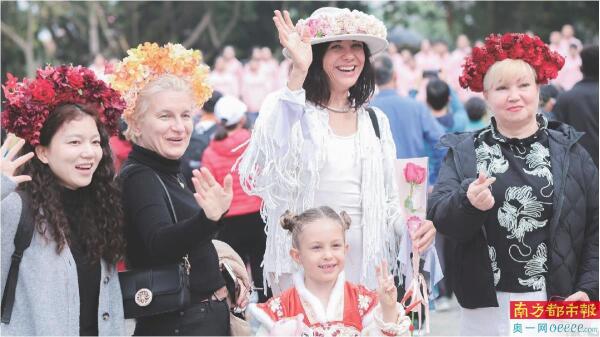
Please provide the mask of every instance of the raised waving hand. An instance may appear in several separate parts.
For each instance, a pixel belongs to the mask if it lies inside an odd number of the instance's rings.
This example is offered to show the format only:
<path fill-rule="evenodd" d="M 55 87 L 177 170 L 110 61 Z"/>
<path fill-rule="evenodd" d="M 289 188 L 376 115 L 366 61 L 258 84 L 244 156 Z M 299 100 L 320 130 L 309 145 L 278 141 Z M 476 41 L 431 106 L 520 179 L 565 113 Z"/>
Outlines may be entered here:
<path fill-rule="evenodd" d="M 280 43 L 287 51 L 292 61 L 292 71 L 290 75 L 290 79 L 288 85 L 292 90 L 300 89 L 312 61 L 312 47 L 310 42 L 311 38 L 306 29 L 300 32 L 297 31 L 289 15 L 288 11 L 284 11 L 283 15 L 279 10 L 275 10 L 274 22 L 278 31 Z"/>
<path fill-rule="evenodd" d="M 218 183 L 208 169 L 203 167 L 199 170 L 194 170 L 192 180 L 195 190 L 194 196 L 198 204 L 204 211 L 207 218 L 213 221 L 218 221 L 221 217 L 230 207 L 233 196 L 232 184 L 232 177 L 228 174 L 225 178 L 222 186 Z"/>
<path fill-rule="evenodd" d="M 22 155 L 14 159 L 24 145 L 26 140 L 20 139 L 15 143 L 16 136 L 9 136 L 0 148 L 0 172 L 17 184 L 31 180 L 31 177 L 27 175 L 21 175 L 15 176 L 15 171 L 21 166 L 31 159 L 35 154 L 32 152 Z"/>

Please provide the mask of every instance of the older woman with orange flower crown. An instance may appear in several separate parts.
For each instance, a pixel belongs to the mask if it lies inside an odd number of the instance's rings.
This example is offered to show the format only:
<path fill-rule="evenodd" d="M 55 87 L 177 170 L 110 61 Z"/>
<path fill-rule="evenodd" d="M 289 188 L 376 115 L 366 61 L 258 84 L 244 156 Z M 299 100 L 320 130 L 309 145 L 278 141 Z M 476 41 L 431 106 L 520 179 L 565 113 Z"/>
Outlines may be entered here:
<path fill-rule="evenodd" d="M 210 96 L 212 91 L 206 82 L 208 68 L 202 64 L 200 51 L 185 49 L 182 45 L 167 44 L 163 48 L 153 43 L 146 43 L 128 51 L 128 57 L 118 64 L 110 79 L 112 87 L 122 92 L 127 103 L 124 118 L 128 125 L 125 135 L 133 142 L 133 148 L 120 173 L 123 192 L 123 205 L 125 212 L 128 268 L 150 268 L 185 260 L 188 268 L 191 303 L 186 307 L 156 315 L 138 318 L 135 335 L 229 335 L 229 309 L 225 300 L 227 293 L 224 280 L 220 271 L 217 252 L 210 240 L 219 228 L 219 220 L 229 208 L 233 196 L 231 175 L 224 179 L 224 187 L 218 184 L 207 169 L 193 171 L 195 192 L 191 191 L 184 182 L 180 169 L 180 160 L 189 143 L 193 126 L 192 115 Z M 245 296 L 240 296 L 238 306 L 245 306 Z"/>
<path fill-rule="evenodd" d="M 461 335 L 509 335 L 509 301 L 522 300 L 542 301 L 549 300 L 588 301 L 598 299 L 598 172 L 590 156 L 577 141 L 582 135 L 568 125 L 548 121 L 537 113 L 540 85 L 555 77 L 565 62 L 560 55 L 552 51 L 536 36 L 512 33 L 488 36 L 483 47 L 473 49 L 472 55 L 467 58 L 460 81 L 462 86 L 483 94 L 493 116 L 491 126 L 475 132 L 447 135 L 440 141 L 450 149 L 429 202 L 428 216 L 437 224 L 437 230 L 455 242 L 455 264 L 449 272 L 453 281 L 452 287 L 462 308 Z"/>

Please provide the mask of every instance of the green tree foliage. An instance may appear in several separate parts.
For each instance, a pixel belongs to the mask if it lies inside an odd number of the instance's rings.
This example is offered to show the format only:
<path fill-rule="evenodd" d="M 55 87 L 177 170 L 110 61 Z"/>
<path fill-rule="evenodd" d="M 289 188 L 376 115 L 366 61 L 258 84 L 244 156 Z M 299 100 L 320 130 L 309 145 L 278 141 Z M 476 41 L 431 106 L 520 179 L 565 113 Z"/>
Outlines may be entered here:
<path fill-rule="evenodd" d="M 370 12 L 383 18 L 389 29 L 401 25 L 432 39 L 444 39 L 452 44 L 458 34 L 465 33 L 473 40 L 481 38 L 491 32 L 519 31 L 530 30 L 546 39 L 552 30 L 559 30 L 564 23 L 572 23 L 578 35 L 585 43 L 597 39 L 598 25 L 598 2 L 548 2 L 439 2 L 415 1 L 374 3 L 367 1 L 138 1 L 1 1 L 2 36 L 1 53 L 2 81 L 7 71 L 22 77 L 40 64 L 53 63 L 89 64 L 97 51 L 108 57 L 123 58 L 126 50 L 146 41 L 161 43 L 174 42 L 202 50 L 209 65 L 227 44 L 235 46 L 241 59 L 248 58 L 252 46 L 270 46 L 279 56 L 280 48 L 272 19 L 274 9 L 288 9 L 294 21 L 306 17 L 317 8 L 324 6 L 344 7 Z M 27 61 L 23 48 L 23 41 L 31 43 L 31 57 Z"/>
<path fill-rule="evenodd" d="M 33 9 L 35 63 L 32 67 L 45 63 L 57 63 L 90 64 L 97 52 L 108 58 L 123 58 L 126 50 L 146 41 L 162 44 L 169 42 L 180 43 L 203 51 L 206 60 L 210 65 L 225 45 L 234 45 L 238 51 L 238 57 L 248 58 L 252 46 L 268 46 L 278 51 L 279 45 L 272 19 L 274 9 L 289 9 L 294 20 L 307 16 L 317 8 L 326 5 L 366 10 L 366 5 L 360 2 L 344 1 L 317 2 L 287 1 L 131 1 L 115 2 L 93 1 L 45 2 L 11 2 L 3 1 L 1 5 L 3 26 L 2 43 L 2 78 L 5 79 L 5 72 L 9 71 L 18 76 L 27 75 L 27 67 L 22 49 L 8 36 L 4 26 L 21 35 L 26 35 L 28 21 L 27 12 Z M 42 33 L 51 36 L 50 50 L 37 37 Z"/>
<path fill-rule="evenodd" d="M 388 1 L 381 6 L 384 18 L 388 27 L 403 26 L 431 39 L 445 39 L 452 47 L 457 35 L 465 33 L 472 41 L 484 38 L 491 33 L 518 32 L 530 31 L 538 35 L 547 42 L 551 31 L 558 30 L 565 24 L 574 25 L 576 36 L 586 43 L 598 42 L 598 1 L 442 1 L 404 2 Z"/>

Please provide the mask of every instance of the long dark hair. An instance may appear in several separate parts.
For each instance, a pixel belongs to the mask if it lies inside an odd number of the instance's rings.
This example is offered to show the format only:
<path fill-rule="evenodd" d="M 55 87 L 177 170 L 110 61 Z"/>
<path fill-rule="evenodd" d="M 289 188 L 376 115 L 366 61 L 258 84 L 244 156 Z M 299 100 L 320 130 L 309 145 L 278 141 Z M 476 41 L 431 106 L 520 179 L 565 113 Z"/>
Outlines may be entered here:
<path fill-rule="evenodd" d="M 313 60 L 309 68 L 308 73 L 303 85 L 306 93 L 306 99 L 314 104 L 324 107 L 328 103 L 331 93 L 329 89 L 328 77 L 323 68 L 323 60 L 325 53 L 332 42 L 317 44 L 312 46 Z M 375 87 L 375 79 L 374 70 L 370 60 L 371 53 L 367 45 L 363 42 L 363 48 L 365 55 L 365 61 L 363 69 L 356 82 L 349 90 L 349 102 L 351 107 L 358 108 L 364 105 L 373 94 Z"/>
<path fill-rule="evenodd" d="M 93 261 L 98 261 L 101 257 L 110 263 L 115 263 L 123 256 L 125 245 L 123 234 L 123 213 L 120 200 L 120 190 L 114 179 L 115 174 L 109 142 L 109 137 L 98 117 L 96 110 L 90 106 L 66 104 L 55 109 L 50 115 L 41 130 L 40 137 L 40 145 L 48 147 L 54 135 L 63 124 L 86 115 L 92 116 L 96 122 L 100 136 L 100 143 L 102 150 L 102 157 L 89 186 L 83 187 L 84 202 L 82 208 L 78 210 L 78 227 L 81 228 L 82 246 L 86 248 L 88 257 Z M 35 156 L 21 168 L 19 174 L 31 175 L 32 181 L 18 185 L 18 189 L 26 191 L 31 197 L 31 205 L 23 205 L 34 210 L 34 221 L 36 225 L 36 230 L 47 238 L 52 238 L 57 244 L 57 253 L 61 252 L 67 244 L 71 242 L 69 222 L 65 214 L 61 196 L 61 185 L 56 177 L 49 167 Z M 34 147 L 28 144 L 22 149 L 22 153 L 34 152 Z"/>

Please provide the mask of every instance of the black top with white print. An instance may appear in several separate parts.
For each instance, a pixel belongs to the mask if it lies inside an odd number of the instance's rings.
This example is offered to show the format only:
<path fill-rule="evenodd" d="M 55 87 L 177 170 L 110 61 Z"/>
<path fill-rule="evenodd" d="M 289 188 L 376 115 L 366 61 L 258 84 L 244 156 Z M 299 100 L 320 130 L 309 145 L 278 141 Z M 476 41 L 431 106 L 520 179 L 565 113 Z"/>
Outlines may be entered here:
<path fill-rule="evenodd" d="M 489 177 L 496 177 L 496 181 L 490 186 L 495 202 L 494 207 L 489 211 L 485 226 L 490 257 L 494 278 L 494 284 L 497 290 L 508 292 L 528 292 L 545 290 L 545 278 L 548 271 L 547 260 L 547 230 L 552 212 L 552 197 L 554 189 L 550 158 L 546 119 L 539 114 L 537 118 L 539 127 L 535 134 L 524 139 L 507 138 L 500 134 L 493 118 L 490 126 L 479 132 L 475 139 L 475 147 L 478 172 L 483 172 Z"/>

